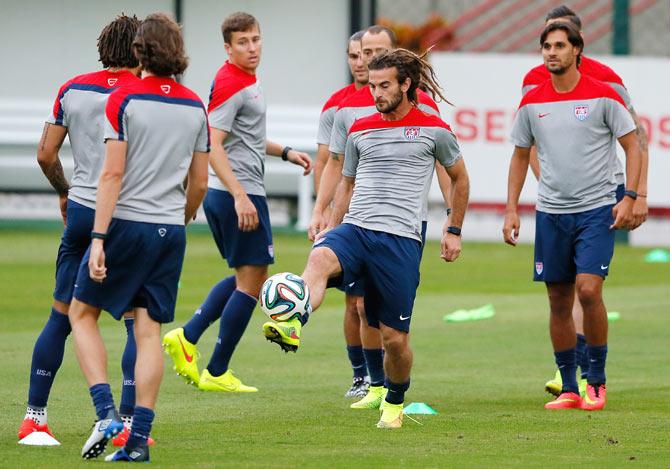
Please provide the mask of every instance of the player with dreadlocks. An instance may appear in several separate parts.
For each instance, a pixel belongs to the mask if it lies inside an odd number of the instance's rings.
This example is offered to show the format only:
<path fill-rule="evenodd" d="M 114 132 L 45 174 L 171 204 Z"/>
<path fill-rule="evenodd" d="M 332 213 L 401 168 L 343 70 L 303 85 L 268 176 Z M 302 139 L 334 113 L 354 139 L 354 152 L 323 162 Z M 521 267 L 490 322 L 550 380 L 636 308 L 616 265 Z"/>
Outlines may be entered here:
<path fill-rule="evenodd" d="M 50 315 L 34 346 L 31 369 L 27 411 L 18 433 L 19 441 L 29 444 L 53 443 L 53 434 L 47 425 L 47 403 L 52 385 L 63 359 L 65 342 L 71 331 L 68 315 L 79 265 L 90 243 L 96 202 L 95 193 L 103 162 L 105 149 L 103 138 L 105 106 L 109 95 L 116 88 L 138 81 L 139 62 L 132 52 L 131 45 L 141 22 L 135 17 L 122 14 L 104 28 L 98 38 L 99 60 L 105 69 L 77 76 L 67 81 L 59 90 L 52 112 L 46 121 L 38 148 L 37 159 L 43 172 L 59 196 L 61 213 L 65 226 L 56 262 L 56 283 Z M 128 428 L 131 424 L 135 400 L 135 388 L 134 371 L 136 351 L 132 313 L 126 313 L 127 340 L 122 359 L 123 383 L 120 411 Z M 58 152 L 68 134 L 74 161 L 74 172 L 70 183 L 65 177 Z M 124 436 L 114 442 L 123 446 Z"/>
<path fill-rule="evenodd" d="M 416 291 L 419 284 L 419 267 L 422 250 L 422 218 L 435 161 L 445 168 L 452 182 L 452 204 L 451 225 L 446 229 L 441 242 L 441 258 L 450 263 L 459 257 L 461 249 L 461 228 L 469 194 L 469 178 L 456 138 L 449 126 L 438 117 L 421 111 L 416 105 L 418 87 L 423 82 L 428 91 L 446 101 L 429 64 L 422 58 L 407 50 L 397 49 L 374 57 L 369 64 L 369 83 L 378 113 L 357 120 L 350 129 L 346 144 L 343 176 L 336 193 L 335 202 L 327 228 L 318 234 L 302 276 L 310 289 L 312 310 L 316 310 L 323 301 L 326 287 L 335 284 L 348 284 L 354 279 L 363 278 L 365 285 L 365 305 L 368 324 L 380 328 L 385 352 L 384 367 L 387 391 L 378 428 L 401 428 L 404 394 L 409 389 L 412 354 L 409 344 L 409 328 Z M 292 322 L 298 332 L 309 318 L 307 314 Z"/>

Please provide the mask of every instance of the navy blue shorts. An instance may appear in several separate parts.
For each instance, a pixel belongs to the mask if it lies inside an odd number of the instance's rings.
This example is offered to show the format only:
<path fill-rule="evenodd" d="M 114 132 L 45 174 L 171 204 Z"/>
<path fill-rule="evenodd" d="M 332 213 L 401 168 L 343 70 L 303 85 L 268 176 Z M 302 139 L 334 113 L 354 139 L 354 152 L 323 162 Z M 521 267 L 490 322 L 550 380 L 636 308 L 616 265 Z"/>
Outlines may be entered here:
<path fill-rule="evenodd" d="M 183 262 L 186 242 L 184 226 L 178 225 L 145 223 L 116 219 L 112 219 L 104 245 L 107 276 L 102 283 L 95 282 L 90 278 L 88 264 L 90 249 L 86 251 L 81 263 L 75 285 L 74 297 L 80 301 L 110 312 L 115 319 L 120 320 L 124 312 L 136 307 L 147 308 L 151 318 L 160 323 L 168 323 L 173 321 L 178 285 Z"/>
<path fill-rule="evenodd" d="M 248 196 L 256 208 L 258 214 L 259 224 L 256 230 L 244 232 L 238 228 L 238 219 L 234 205 L 234 199 L 229 192 L 210 188 L 207 193 L 203 205 L 208 224 L 220 253 L 227 262 L 230 268 L 248 265 L 255 265 L 262 266 L 274 264 L 274 257 L 273 242 L 269 214 L 266 198 L 262 196 L 252 195 Z"/>
<path fill-rule="evenodd" d="M 55 288 L 53 296 L 55 300 L 68 304 L 72 301 L 75 282 L 81 261 L 91 242 L 91 233 L 94 223 L 95 211 L 68 198 L 67 205 L 67 219 L 66 226 L 61 239 L 56 262 Z"/>
<path fill-rule="evenodd" d="M 421 243 L 416 240 L 383 232 L 365 229 L 345 222 L 330 231 L 315 244 L 314 248 L 328 247 L 336 254 L 342 269 L 342 284 L 348 284 L 362 278 L 365 284 L 364 299 L 367 319 L 370 326 L 379 327 L 379 323 L 408 333 L 417 289 L 419 282 L 419 269 L 421 258 Z"/>
<path fill-rule="evenodd" d="M 574 283 L 577 274 L 592 274 L 606 277 L 609 271 L 610 262 L 613 256 L 615 232 L 609 228 L 614 221 L 612 212 L 613 204 L 582 212 L 571 214 L 550 214 L 540 211 L 536 211 L 536 225 L 534 267 L 534 280 L 550 283 Z"/>

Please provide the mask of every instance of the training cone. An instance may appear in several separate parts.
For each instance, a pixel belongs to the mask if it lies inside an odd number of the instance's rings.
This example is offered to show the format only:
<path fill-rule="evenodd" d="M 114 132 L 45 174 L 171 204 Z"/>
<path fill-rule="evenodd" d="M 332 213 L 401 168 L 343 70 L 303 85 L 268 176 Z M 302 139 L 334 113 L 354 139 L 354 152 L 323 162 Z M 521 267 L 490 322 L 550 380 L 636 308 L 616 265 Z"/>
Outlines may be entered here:
<path fill-rule="evenodd" d="M 444 316 L 443 319 L 446 322 L 460 322 L 473 321 L 491 318 L 495 315 L 495 310 L 493 304 L 488 304 L 474 309 L 468 310 L 460 309 Z"/>
<path fill-rule="evenodd" d="M 56 446 L 60 445 L 60 442 L 46 432 L 32 432 L 18 442 L 19 444 L 33 446 Z"/>
<path fill-rule="evenodd" d="M 619 320 L 621 316 L 619 312 L 608 312 L 607 315 L 608 321 L 611 322 Z"/>
<path fill-rule="evenodd" d="M 661 249 L 654 249 L 647 253 L 645 257 L 645 262 L 650 263 L 666 263 L 670 262 L 670 254 L 667 250 Z"/>
<path fill-rule="evenodd" d="M 416 414 L 431 415 L 435 415 L 438 413 L 434 409 L 425 403 L 411 403 L 403 409 L 403 414 Z"/>

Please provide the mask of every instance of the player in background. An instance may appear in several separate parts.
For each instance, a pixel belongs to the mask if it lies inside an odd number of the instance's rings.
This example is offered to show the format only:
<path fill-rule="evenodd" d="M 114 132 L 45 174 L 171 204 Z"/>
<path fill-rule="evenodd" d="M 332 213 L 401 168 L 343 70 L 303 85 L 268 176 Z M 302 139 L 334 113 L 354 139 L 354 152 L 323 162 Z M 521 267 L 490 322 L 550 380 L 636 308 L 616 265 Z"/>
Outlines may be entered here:
<path fill-rule="evenodd" d="M 256 72 L 261 58 L 262 44 L 259 23 L 251 14 L 239 12 L 226 17 L 222 25 L 224 46 L 229 59 L 219 70 L 213 82 L 208 109 L 212 146 L 210 158 L 209 187 L 204 203 L 207 220 L 219 250 L 235 273 L 216 284 L 189 322 L 165 335 L 163 345 L 170 355 L 179 374 L 202 390 L 230 392 L 257 392 L 256 388 L 242 383 L 228 367 L 232 355 L 247 326 L 257 302 L 261 287 L 268 275 L 268 265 L 274 263 L 273 242 L 264 184 L 264 162 L 266 154 L 279 157 L 303 168 L 306 176 L 311 170 L 311 160 L 308 154 L 266 140 L 266 103 Z M 200 376 L 197 362 L 197 342 L 208 326 L 221 318 L 219 335 L 209 363 Z"/>
<path fill-rule="evenodd" d="M 361 39 L 365 31 L 360 31 L 355 33 L 349 38 L 347 48 L 348 66 L 354 82 L 333 93 L 324 105 L 320 116 L 317 137 L 317 150 L 314 167 L 314 190 L 317 195 L 321 176 L 329 157 L 329 144 L 335 115 L 339 105 L 342 101 L 367 85 L 368 79 L 367 67 L 363 60 L 361 48 Z M 348 357 L 353 371 L 353 380 L 351 386 L 345 393 L 345 397 L 364 397 L 367 393 L 370 383 L 361 340 L 361 328 L 359 315 L 357 307 L 358 297 L 354 295 L 346 294 L 345 301 L 344 323 L 343 327 Z M 328 217 L 329 206 L 325 211 Z"/>
<path fill-rule="evenodd" d="M 416 291 L 419 284 L 419 267 L 422 249 L 422 215 L 436 161 L 445 167 L 453 183 L 453 209 L 450 227 L 442 239 L 442 257 L 447 261 L 455 261 L 461 250 L 460 230 L 467 204 L 469 189 L 468 176 L 455 135 L 439 117 L 425 113 L 418 108 L 417 86 L 422 82 L 436 95 L 444 99 L 429 64 L 413 53 L 402 48 L 376 56 L 369 64 L 369 80 L 378 113 L 357 120 L 350 130 L 346 145 L 343 177 L 339 184 L 329 224 L 318 235 L 302 276 L 309 288 L 312 308 L 316 311 L 323 300 L 328 280 L 338 278 L 344 284 L 362 279 L 365 285 L 366 318 L 371 325 L 380 328 L 383 340 L 387 392 L 378 428 L 401 428 L 404 393 L 409 389 L 412 353 L 409 343 L 409 328 Z M 308 321 L 309 311 L 305 315 L 288 322 L 297 332 Z"/>
<path fill-rule="evenodd" d="M 177 291 L 185 250 L 185 224 L 192 219 L 206 192 L 209 139 L 206 109 L 195 93 L 176 82 L 172 77 L 183 73 L 188 63 L 179 25 L 164 13 L 153 13 L 143 21 L 132 45 L 142 68 L 142 80 L 119 89 L 111 94 L 106 105 L 106 154 L 98 185 L 92 241 L 78 272 L 70 315 L 77 357 L 87 382 L 98 419 L 81 452 L 83 459 L 95 458 L 103 452 L 108 440 L 123 428 L 108 384 L 105 348 L 97 322 L 101 309 L 108 310 L 117 321 L 126 310 L 134 307 L 137 350 L 136 379 L 136 402 L 130 435 L 124 447 L 106 458 L 111 461 L 149 461 L 148 440 L 154 418 L 154 410 L 164 369 L 160 332 L 161 324 L 173 321 Z"/>
<path fill-rule="evenodd" d="M 508 196 L 503 234 L 506 244 L 516 245 L 519 232 L 518 202 L 528 168 L 531 146 L 537 145 L 540 172 L 536 218 L 534 281 L 545 281 L 550 305 L 550 333 L 556 362 L 562 378 L 562 388 L 558 397 L 544 406 L 548 409 L 568 409 L 601 410 L 606 404 L 607 315 L 602 296 L 602 287 L 609 270 L 614 248 L 614 229 L 630 227 L 634 223 L 633 210 L 641 167 L 641 157 L 635 124 L 622 99 L 609 85 L 580 73 L 578 68 L 584 44 L 578 29 L 569 22 L 553 22 L 543 30 L 540 41 L 545 65 L 552 77 L 527 93 L 521 101 L 512 130 L 512 141 L 515 145 L 509 169 Z M 590 362 L 584 399 L 580 396 L 577 378 L 577 338 L 571 312 L 576 294 L 583 308 L 586 349 Z M 622 201 L 616 202 L 616 138 L 626 153 L 626 191 Z"/>
<path fill-rule="evenodd" d="M 327 208 L 332 202 L 336 188 L 342 177 L 344 150 L 349 129 L 356 119 L 373 114 L 377 111 L 374 98 L 369 87 L 366 86 L 341 103 L 336 114 L 330 144 L 331 157 L 325 168 L 321 186 L 316 201 L 308 234 L 312 240 L 327 223 Z M 363 298 L 364 286 L 361 282 L 353 282 L 344 287 L 349 298 L 355 298 L 360 321 L 360 335 L 367 367 L 370 378 L 370 387 L 366 395 L 360 400 L 351 404 L 352 409 L 378 409 L 383 401 L 386 390 L 383 363 L 382 337 L 379 329 L 369 325 L 366 318 Z M 375 25 L 367 29 L 361 39 L 361 46 L 366 69 L 370 60 L 397 47 L 397 41 L 393 31 L 381 26 Z M 450 180 L 443 167 L 437 163 L 435 170 L 446 207 L 450 206 Z M 418 107 L 427 113 L 439 115 L 437 104 L 430 96 L 419 88 L 417 92 Z M 422 234 L 426 233 L 427 203 L 422 209 L 423 225 Z M 267 330 L 269 339 L 275 334 L 270 330 L 273 326 L 270 322 Z M 449 225 L 446 221 L 444 229 Z M 282 334 L 281 328 L 277 333 Z"/>
<path fill-rule="evenodd" d="M 604 82 L 610 85 L 624 101 L 636 124 L 636 132 L 642 155 L 642 165 L 637 199 L 634 203 L 633 210 L 634 221 L 630 229 L 635 229 L 646 220 L 648 211 L 647 202 L 648 145 L 647 134 L 638 117 L 633 107 L 631 98 L 620 76 L 603 63 L 583 55 L 579 67 L 580 73 Z M 577 360 L 581 371 L 579 383 L 581 394 L 585 389 L 589 364 L 589 360 L 585 351 L 586 343 L 584 334 L 583 313 L 579 300 L 575 296 L 575 302 L 573 306 L 573 316 L 577 337 Z M 575 25 L 580 31 L 583 37 L 581 20 L 576 13 L 564 4 L 551 10 L 546 17 L 546 24 L 558 21 L 568 21 Z M 523 95 L 552 76 L 543 63 L 526 73 L 523 81 L 522 90 Z M 558 397 L 562 388 L 561 373 L 557 370 L 554 378 L 545 383 L 545 390 Z M 618 184 L 617 191 L 617 201 L 622 199 L 625 188 L 623 167 L 617 158 L 616 180 Z M 532 146 L 530 157 L 530 166 L 536 179 L 539 179 L 539 167 L 536 148 Z"/>
<path fill-rule="evenodd" d="M 104 157 L 104 111 L 108 96 L 116 88 L 139 80 L 139 64 L 130 47 L 140 22 L 136 17 L 121 15 L 104 28 L 98 38 L 97 47 L 103 70 L 77 76 L 69 80 L 60 88 L 51 114 L 45 124 L 37 155 L 38 162 L 44 174 L 59 195 L 61 212 L 65 227 L 59 248 L 56 265 L 56 282 L 51 314 L 33 348 L 27 411 L 18 433 L 19 441 L 35 431 L 53 435 L 47 424 L 47 404 L 52 385 L 63 360 L 65 342 L 71 330 L 68 314 L 78 268 L 86 250 L 90 244 L 90 235 L 93 225 L 96 188 Z M 126 425 L 130 427 L 135 400 L 134 374 L 135 358 L 135 347 L 132 312 L 125 316 L 127 340 L 122 359 L 123 382 L 120 412 Z M 74 173 L 70 184 L 65 177 L 58 152 L 68 134 L 74 161 Z"/>

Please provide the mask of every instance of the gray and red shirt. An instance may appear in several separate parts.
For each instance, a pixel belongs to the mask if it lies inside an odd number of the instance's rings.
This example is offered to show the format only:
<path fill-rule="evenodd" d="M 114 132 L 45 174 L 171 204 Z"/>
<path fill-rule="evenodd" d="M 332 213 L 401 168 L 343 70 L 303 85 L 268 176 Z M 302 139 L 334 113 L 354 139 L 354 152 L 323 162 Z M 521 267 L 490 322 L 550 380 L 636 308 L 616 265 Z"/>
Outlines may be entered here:
<path fill-rule="evenodd" d="M 211 88 L 208 109 L 210 126 L 228 133 L 224 143 L 224 148 L 235 176 L 247 194 L 265 196 L 264 177 L 264 165 L 266 153 L 266 105 L 262 89 L 254 74 L 250 74 L 233 64 L 227 61 L 217 73 Z M 210 166 L 208 187 L 221 190 L 228 190 Z"/>
<path fill-rule="evenodd" d="M 354 84 L 352 83 L 333 93 L 323 106 L 319 119 L 319 123 L 317 135 L 317 145 L 329 145 L 333 127 L 335 115 L 339 106 L 343 100 L 354 94 L 357 90 Z"/>
<path fill-rule="evenodd" d="M 127 71 L 113 72 L 103 70 L 81 75 L 69 80 L 60 88 L 51 113 L 46 122 L 50 124 L 67 127 L 74 163 L 74 170 L 68 195 L 70 199 L 89 208 L 95 209 L 97 184 L 104 160 L 105 151 L 104 138 L 105 108 L 109 94 L 117 88 L 129 84 L 139 82 L 139 78 Z"/>
<path fill-rule="evenodd" d="M 183 225 L 186 202 L 184 184 L 194 152 L 209 152 L 209 128 L 204 105 L 194 92 L 170 78 L 149 76 L 136 83 L 118 89 L 110 95 L 106 108 L 107 124 L 104 138 L 128 142 L 124 175 L 116 208 L 112 217 L 131 221 Z"/>
<path fill-rule="evenodd" d="M 405 117 L 396 121 L 384 120 L 380 112 L 357 120 L 351 128 L 346 145 L 343 176 L 355 178 L 354 191 L 348 212 L 342 222 L 373 230 L 380 231 L 421 241 L 423 215 L 436 161 L 446 167 L 451 167 L 462 158 L 460 149 L 455 136 L 448 125 L 438 117 L 414 107 Z"/>
<path fill-rule="evenodd" d="M 611 86 L 586 75 L 582 74 L 576 87 L 570 93 L 556 93 L 551 78 L 529 91 L 522 99 L 513 126 L 511 140 L 516 146 L 527 148 L 536 145 L 540 167 L 537 210 L 549 213 L 576 213 L 615 203 L 615 192 L 618 182 L 615 174 L 617 170 L 616 139 L 634 131 L 636 126 L 624 102 Z"/>

